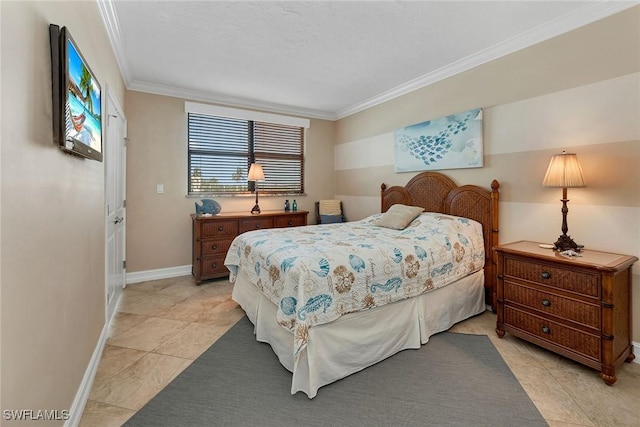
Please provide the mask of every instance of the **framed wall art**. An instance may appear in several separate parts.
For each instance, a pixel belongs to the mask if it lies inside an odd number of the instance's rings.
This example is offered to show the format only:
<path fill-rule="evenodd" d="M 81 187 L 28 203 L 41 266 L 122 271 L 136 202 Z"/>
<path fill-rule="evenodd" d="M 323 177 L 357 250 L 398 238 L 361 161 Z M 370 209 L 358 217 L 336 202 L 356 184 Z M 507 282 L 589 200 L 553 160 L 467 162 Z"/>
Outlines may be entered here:
<path fill-rule="evenodd" d="M 394 136 L 395 172 L 402 172 L 483 167 L 483 140 L 482 109 L 478 108 L 409 126 L 396 130 Z"/>

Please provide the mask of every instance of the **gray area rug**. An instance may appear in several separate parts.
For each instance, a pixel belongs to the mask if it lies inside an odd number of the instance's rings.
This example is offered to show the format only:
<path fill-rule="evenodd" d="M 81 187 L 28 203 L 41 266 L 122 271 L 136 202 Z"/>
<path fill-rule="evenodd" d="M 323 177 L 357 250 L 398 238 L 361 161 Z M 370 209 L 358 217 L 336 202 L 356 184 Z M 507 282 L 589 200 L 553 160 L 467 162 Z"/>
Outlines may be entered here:
<path fill-rule="evenodd" d="M 487 336 L 446 333 L 437 334 L 418 350 L 405 350 L 371 367 L 320 389 L 316 397 L 310 400 L 304 393 L 290 394 L 292 374 L 282 367 L 268 344 L 256 342 L 252 324 L 245 316 L 125 424 L 130 427 L 139 426 L 334 426 L 543 426 L 547 424 L 503 360 Z"/>

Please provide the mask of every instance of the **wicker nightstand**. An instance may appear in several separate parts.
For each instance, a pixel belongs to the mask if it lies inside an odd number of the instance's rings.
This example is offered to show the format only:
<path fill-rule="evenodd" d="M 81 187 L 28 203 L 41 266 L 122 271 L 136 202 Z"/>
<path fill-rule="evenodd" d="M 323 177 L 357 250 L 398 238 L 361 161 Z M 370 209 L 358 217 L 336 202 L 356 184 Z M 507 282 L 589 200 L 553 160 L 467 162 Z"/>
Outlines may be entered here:
<path fill-rule="evenodd" d="M 500 338 L 507 332 L 598 370 L 602 379 L 611 386 L 616 381 L 615 368 L 625 361 L 629 362 L 635 358 L 631 341 L 631 267 L 638 257 L 584 249 L 580 257 L 567 257 L 551 249 L 540 248 L 536 242 L 520 241 L 495 247 L 498 257 L 497 298 L 497 333 Z"/>

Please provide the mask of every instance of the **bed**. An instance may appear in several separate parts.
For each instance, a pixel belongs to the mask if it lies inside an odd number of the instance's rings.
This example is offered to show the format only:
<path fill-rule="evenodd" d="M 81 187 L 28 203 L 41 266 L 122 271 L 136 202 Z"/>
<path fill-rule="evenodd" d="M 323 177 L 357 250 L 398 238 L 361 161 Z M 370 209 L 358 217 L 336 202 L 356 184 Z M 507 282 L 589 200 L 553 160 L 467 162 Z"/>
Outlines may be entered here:
<path fill-rule="evenodd" d="M 491 248 L 498 244 L 498 182 L 493 180 L 490 191 L 474 185 L 457 186 L 448 176 L 434 172 L 425 172 L 415 176 L 404 186 L 381 186 L 381 212 L 359 221 L 336 224 L 252 231 L 237 236 L 224 259 L 234 286 L 232 297 L 243 309 L 252 323 L 258 341 L 269 343 L 283 366 L 293 373 L 291 394 L 302 391 L 310 398 L 315 397 L 320 387 L 366 368 L 404 349 L 418 348 L 434 334 L 446 330 L 456 323 L 495 306 L 496 259 Z M 388 223 L 396 212 L 418 212 L 404 227 Z"/>

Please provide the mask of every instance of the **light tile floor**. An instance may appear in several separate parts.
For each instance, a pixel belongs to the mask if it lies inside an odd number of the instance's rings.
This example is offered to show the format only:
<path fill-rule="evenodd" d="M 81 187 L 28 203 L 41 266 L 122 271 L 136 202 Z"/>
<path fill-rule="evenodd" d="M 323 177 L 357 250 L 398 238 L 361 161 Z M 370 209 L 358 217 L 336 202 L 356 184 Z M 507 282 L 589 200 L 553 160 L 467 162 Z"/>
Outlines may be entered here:
<path fill-rule="evenodd" d="M 123 292 L 118 311 L 115 316 L 90 395 L 80 423 L 81 427 L 120 426 L 162 389 L 245 314 L 231 299 L 232 286 L 226 279 L 206 282 L 197 287 L 190 275 L 129 285 Z M 451 332 L 483 334 L 489 337 L 550 426 L 640 426 L 640 363 L 626 363 L 616 372 L 618 380 L 614 386 L 607 386 L 599 377 L 598 372 L 507 334 L 500 340 L 494 332 L 496 317 L 489 311 L 453 326 Z"/>

